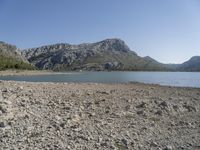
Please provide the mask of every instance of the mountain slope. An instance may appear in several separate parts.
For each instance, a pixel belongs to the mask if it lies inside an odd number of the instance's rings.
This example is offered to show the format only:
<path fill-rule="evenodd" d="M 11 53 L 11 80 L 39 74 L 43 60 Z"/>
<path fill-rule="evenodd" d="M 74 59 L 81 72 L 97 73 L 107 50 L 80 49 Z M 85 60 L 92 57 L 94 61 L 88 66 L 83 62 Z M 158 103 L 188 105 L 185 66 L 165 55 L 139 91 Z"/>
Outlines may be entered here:
<path fill-rule="evenodd" d="M 200 71 L 200 56 L 195 56 L 193 57 L 189 60 L 180 65 L 179 66 L 179 70 L 182 71 Z"/>
<path fill-rule="evenodd" d="M 36 68 L 29 64 L 29 63 L 26 58 L 22 55 L 20 50 L 18 50 L 16 46 L 8 44 L 4 42 L 0 41 L 0 70 L 11 69 L 9 68 L 18 69 L 31 69 Z"/>
<path fill-rule="evenodd" d="M 95 43 L 88 43 L 77 45 L 64 44 L 64 43 L 52 45 L 29 49 L 23 51 L 23 55 L 28 59 L 30 63 L 41 69 L 48 69 L 60 71 L 61 70 L 155 70 L 165 70 L 166 66 L 152 59 L 149 59 L 150 57 L 143 58 L 139 56 L 134 52 L 129 49 L 125 42 L 119 39 L 108 39 L 103 41 Z"/>

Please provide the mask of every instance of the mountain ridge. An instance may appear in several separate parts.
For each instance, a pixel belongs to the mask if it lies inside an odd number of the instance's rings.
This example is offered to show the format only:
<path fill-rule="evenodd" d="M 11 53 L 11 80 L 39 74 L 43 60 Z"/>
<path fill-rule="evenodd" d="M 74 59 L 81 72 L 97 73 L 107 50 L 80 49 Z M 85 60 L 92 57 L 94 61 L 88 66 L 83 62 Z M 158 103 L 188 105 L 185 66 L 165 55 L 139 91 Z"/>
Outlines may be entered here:
<path fill-rule="evenodd" d="M 199 71 L 199 64 L 198 66 L 188 61 L 182 64 L 167 64 L 161 63 L 154 59 L 149 56 L 143 57 L 140 56 L 129 48 L 124 41 L 118 38 L 114 38 L 110 39 L 106 39 L 98 42 L 92 43 L 73 44 L 65 43 L 60 43 L 38 47 L 36 48 L 27 49 L 23 51 L 23 55 L 34 65 L 41 69 L 48 69 L 58 71 L 65 70 L 63 71 L 70 70 L 93 70 L 97 71 L 110 70 L 117 70 L 128 71 L 126 70 L 135 71 Z M 190 64 L 189 68 L 187 67 L 189 62 Z"/>
<path fill-rule="evenodd" d="M 41 69 L 49 69 L 58 71 L 61 70 L 119 70 L 161 70 L 161 64 L 157 62 L 146 60 L 139 56 L 127 46 L 123 40 L 117 39 L 107 39 L 99 42 L 93 43 L 87 43 L 75 45 L 69 44 L 68 43 L 56 44 L 46 46 L 42 46 L 37 48 L 29 49 L 23 51 L 24 56 L 34 65 Z M 145 66 L 149 65 L 149 67 Z M 153 64 L 154 66 L 150 65 Z"/>
<path fill-rule="evenodd" d="M 106 39 L 98 42 L 92 43 L 73 44 L 65 43 L 59 43 L 21 50 L 16 47 L 16 46 L 8 44 L 4 42 L 0 41 L 0 55 L 5 56 L 9 54 L 11 56 L 18 61 L 21 61 L 25 63 L 29 63 L 36 67 L 40 69 L 52 70 L 57 71 L 74 71 L 78 70 L 99 71 L 109 70 L 132 71 L 200 71 L 200 56 L 194 56 L 189 60 L 181 64 L 167 64 L 161 63 L 154 59 L 149 56 L 143 57 L 139 56 L 136 52 L 132 51 L 124 41 L 118 38 L 113 38 L 111 39 Z"/>
<path fill-rule="evenodd" d="M 187 71 L 200 71 L 200 56 L 193 56 L 193 57 L 189 59 L 189 60 L 185 62 L 180 65 L 180 70 Z"/>

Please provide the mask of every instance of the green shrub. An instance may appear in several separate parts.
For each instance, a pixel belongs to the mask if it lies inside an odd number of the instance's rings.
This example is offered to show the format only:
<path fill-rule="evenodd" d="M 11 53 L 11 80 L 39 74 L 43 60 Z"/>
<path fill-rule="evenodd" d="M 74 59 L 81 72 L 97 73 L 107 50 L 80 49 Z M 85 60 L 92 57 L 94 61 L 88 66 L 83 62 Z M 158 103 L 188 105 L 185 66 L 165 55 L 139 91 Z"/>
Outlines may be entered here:
<path fill-rule="evenodd" d="M 0 70 L 12 69 L 16 69 L 29 70 L 34 70 L 37 69 L 33 66 L 29 64 L 22 61 L 17 61 L 16 59 L 3 56 L 0 56 Z"/>

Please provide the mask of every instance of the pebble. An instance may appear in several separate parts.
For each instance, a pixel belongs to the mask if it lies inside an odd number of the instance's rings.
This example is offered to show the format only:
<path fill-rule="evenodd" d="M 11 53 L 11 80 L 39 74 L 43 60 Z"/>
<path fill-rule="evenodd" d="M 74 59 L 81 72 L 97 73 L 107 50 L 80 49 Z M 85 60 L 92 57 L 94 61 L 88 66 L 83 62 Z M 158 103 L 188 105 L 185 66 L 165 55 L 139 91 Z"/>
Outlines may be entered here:
<path fill-rule="evenodd" d="M 123 138 L 122 140 L 121 138 L 122 143 L 126 146 L 128 145 L 128 141 L 127 140 Z"/>
<path fill-rule="evenodd" d="M 8 92 L 8 89 L 6 88 L 4 88 L 0 91 L 4 92 Z"/>
<path fill-rule="evenodd" d="M 162 101 L 164 102 L 161 102 L 159 106 L 166 107 L 168 107 L 168 105 L 166 101 Z"/>
<path fill-rule="evenodd" d="M 186 103 L 182 106 L 188 110 L 188 112 L 195 111 L 196 112 L 197 111 L 195 107 L 194 106 L 190 106 L 190 105 Z"/>
<path fill-rule="evenodd" d="M 172 150 L 172 146 L 170 145 L 165 145 L 167 146 L 163 149 L 166 150 Z"/>
<path fill-rule="evenodd" d="M 19 89 L 22 90 L 24 89 L 23 86 L 20 86 Z"/>
<path fill-rule="evenodd" d="M 146 103 L 144 102 L 142 102 L 142 103 L 136 106 L 136 108 L 145 108 L 146 107 Z"/>
<path fill-rule="evenodd" d="M 3 101 L 3 98 L 1 90 L 0 93 L 0 101 Z"/>
<path fill-rule="evenodd" d="M 153 147 L 157 147 L 158 145 L 158 143 L 154 142 L 153 141 L 150 145 Z"/>
<path fill-rule="evenodd" d="M 0 110 L 2 113 L 6 113 L 7 111 L 1 104 L 0 106 Z"/>
<path fill-rule="evenodd" d="M 141 111 L 137 111 L 138 116 L 139 115 L 143 115 L 144 117 L 145 113 L 143 110 L 139 110 Z"/>
<path fill-rule="evenodd" d="M 162 110 L 159 110 L 154 114 L 162 116 Z"/>
<path fill-rule="evenodd" d="M 5 128 L 6 126 L 4 122 L 0 122 L 0 128 Z"/>

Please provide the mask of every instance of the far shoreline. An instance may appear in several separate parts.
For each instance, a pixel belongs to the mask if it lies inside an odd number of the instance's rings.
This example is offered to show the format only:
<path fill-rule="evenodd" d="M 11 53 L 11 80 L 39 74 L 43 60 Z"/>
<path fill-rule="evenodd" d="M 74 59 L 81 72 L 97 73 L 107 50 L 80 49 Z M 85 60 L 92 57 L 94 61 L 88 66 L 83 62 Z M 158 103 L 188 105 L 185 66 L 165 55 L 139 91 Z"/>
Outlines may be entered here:
<path fill-rule="evenodd" d="M 70 74 L 73 72 L 57 72 L 49 70 L 2 70 L 4 71 L 0 71 L 0 77 L 5 76 L 26 76 L 45 75 L 57 74 L 61 74 L 66 73 L 66 74 Z"/>
<path fill-rule="evenodd" d="M 78 70 L 76 71 L 61 71 L 45 70 L 13 70 L 9 69 L 11 70 L 1 70 L 0 73 L 0 77 L 3 76 L 27 76 L 38 75 L 42 75 L 59 74 L 70 74 L 79 73 L 96 72 L 161 72 L 159 73 L 168 72 L 177 72 L 175 73 L 181 72 L 179 73 L 184 72 L 199 73 L 198 71 L 141 71 L 137 70 L 133 71 L 126 70 L 128 71 L 116 70 L 110 70 L 112 71 L 107 70 L 101 71 L 87 71 L 83 70 L 79 71 Z"/>

